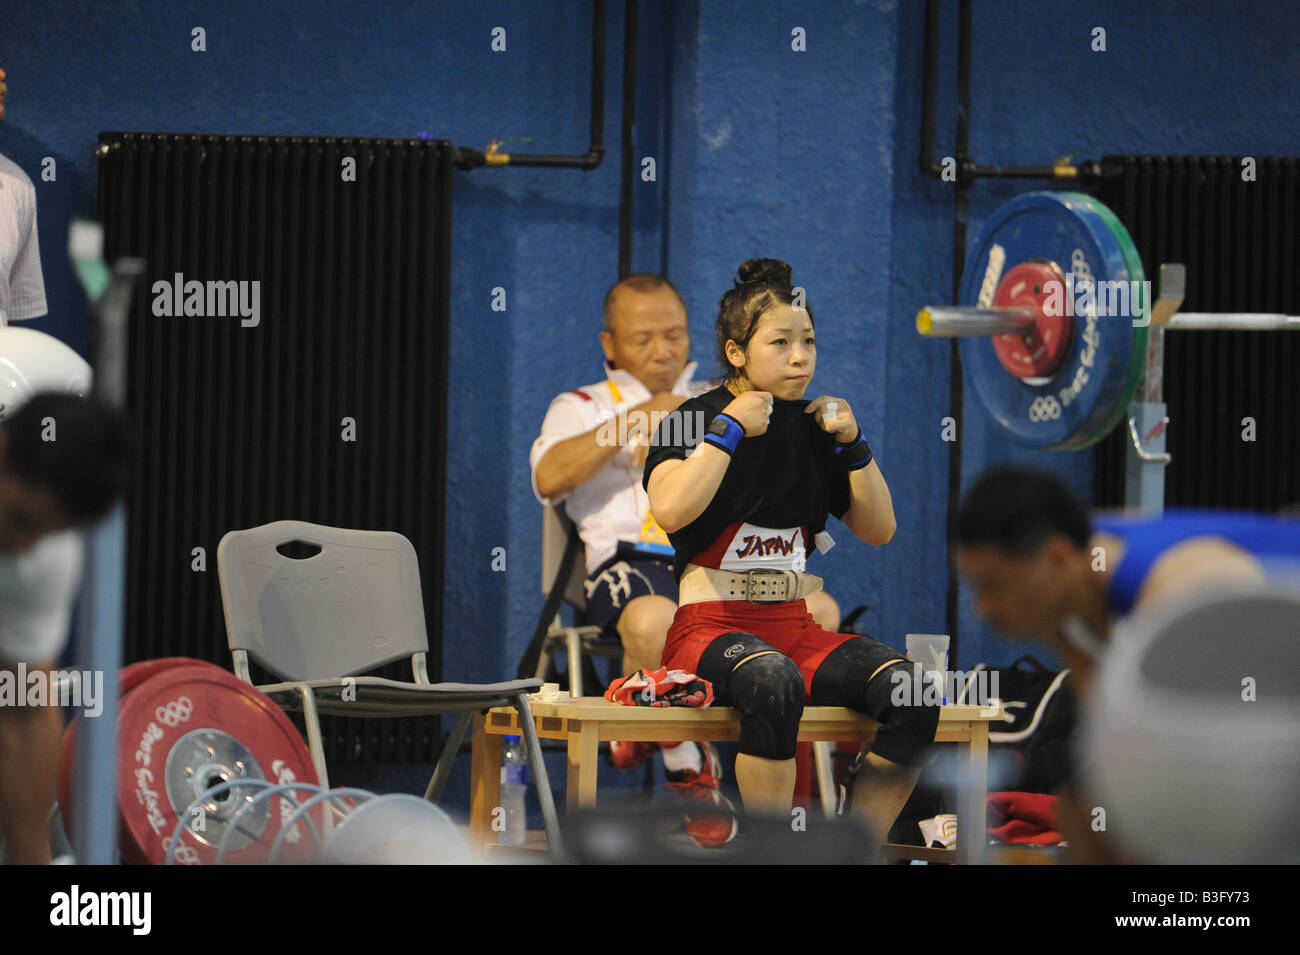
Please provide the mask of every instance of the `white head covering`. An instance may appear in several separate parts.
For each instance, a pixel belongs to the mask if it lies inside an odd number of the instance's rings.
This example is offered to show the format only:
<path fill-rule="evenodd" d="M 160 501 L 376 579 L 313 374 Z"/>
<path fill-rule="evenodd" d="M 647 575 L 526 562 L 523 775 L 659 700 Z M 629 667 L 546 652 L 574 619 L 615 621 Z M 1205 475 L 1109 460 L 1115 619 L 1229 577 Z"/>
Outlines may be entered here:
<path fill-rule="evenodd" d="M 1295 864 L 1300 862 L 1300 714 L 1300 588 L 1275 583 L 1228 587 L 1134 617 L 1117 626 L 1089 704 L 1082 734 L 1085 786 L 1105 811 L 1107 828 L 1124 848 L 1154 864 Z"/>
<path fill-rule="evenodd" d="M 89 394 L 92 380 L 91 366 L 70 347 L 52 336 L 26 328 L 8 326 L 0 328 L 0 420 L 10 414 L 37 392 L 54 391 L 83 396 Z"/>

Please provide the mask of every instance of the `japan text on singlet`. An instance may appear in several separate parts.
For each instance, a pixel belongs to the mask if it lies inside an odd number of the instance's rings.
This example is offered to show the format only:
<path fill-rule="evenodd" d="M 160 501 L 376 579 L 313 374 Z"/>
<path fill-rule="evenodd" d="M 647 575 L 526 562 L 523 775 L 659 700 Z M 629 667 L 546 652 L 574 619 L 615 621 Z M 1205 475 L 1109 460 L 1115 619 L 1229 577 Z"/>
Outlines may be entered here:
<path fill-rule="evenodd" d="M 813 537 L 824 528 L 828 513 L 842 519 L 850 507 L 849 473 L 835 461 L 836 436 L 821 429 L 814 416 L 804 412 L 809 400 L 774 401 L 772 418 L 764 434 L 742 439 L 712 500 L 699 518 L 667 536 L 674 547 L 674 570 L 679 579 L 688 563 L 731 570 L 759 567 L 802 571 Z M 736 397 L 726 388 L 720 387 L 687 401 L 661 422 L 647 457 L 642 483 L 646 486 L 655 467 L 666 460 L 685 458 L 696 448 L 714 417 Z"/>

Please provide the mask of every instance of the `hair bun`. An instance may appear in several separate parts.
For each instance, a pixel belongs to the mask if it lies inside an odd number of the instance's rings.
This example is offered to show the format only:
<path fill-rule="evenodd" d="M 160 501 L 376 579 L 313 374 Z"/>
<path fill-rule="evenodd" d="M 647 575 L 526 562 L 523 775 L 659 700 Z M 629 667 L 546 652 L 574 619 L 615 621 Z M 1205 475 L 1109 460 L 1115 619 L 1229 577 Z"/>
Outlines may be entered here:
<path fill-rule="evenodd" d="M 786 287 L 792 287 L 792 269 L 785 261 L 771 258 L 748 259 L 739 266 L 736 286 L 747 284 L 774 284 Z"/>

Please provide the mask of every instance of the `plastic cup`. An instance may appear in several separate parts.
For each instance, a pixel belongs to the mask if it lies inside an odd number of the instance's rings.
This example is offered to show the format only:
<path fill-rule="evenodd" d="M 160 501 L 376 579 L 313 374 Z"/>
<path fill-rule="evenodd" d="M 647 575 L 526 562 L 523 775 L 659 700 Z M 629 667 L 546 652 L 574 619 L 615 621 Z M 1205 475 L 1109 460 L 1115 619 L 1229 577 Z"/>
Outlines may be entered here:
<path fill-rule="evenodd" d="M 946 694 L 947 684 L 946 680 L 949 643 L 950 639 L 949 635 L 928 634 L 906 634 L 906 642 L 907 660 L 920 664 L 924 672 L 933 674 L 943 691 L 942 704 L 949 705 L 950 701 Z"/>

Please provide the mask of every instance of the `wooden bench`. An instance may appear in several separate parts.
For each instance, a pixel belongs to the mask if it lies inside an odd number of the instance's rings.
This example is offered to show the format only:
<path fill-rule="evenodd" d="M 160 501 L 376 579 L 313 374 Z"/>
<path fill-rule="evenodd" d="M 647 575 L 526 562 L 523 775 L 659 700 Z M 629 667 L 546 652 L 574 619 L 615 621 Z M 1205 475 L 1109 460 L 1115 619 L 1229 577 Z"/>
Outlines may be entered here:
<path fill-rule="evenodd" d="M 570 811 L 596 804 L 598 743 L 611 740 L 667 742 L 680 740 L 736 741 L 740 729 L 735 709 L 627 706 L 606 701 L 601 697 L 561 698 L 551 702 L 529 701 L 539 736 L 568 742 L 567 806 Z M 959 835 L 957 849 L 932 849 L 886 843 L 884 855 L 940 862 L 980 863 L 985 860 L 988 738 L 988 723 L 1002 720 L 1001 707 L 942 706 L 935 741 L 959 743 L 958 761 L 963 783 L 958 794 Z M 500 804 L 501 737 L 519 733 L 518 714 L 511 708 L 498 708 L 474 716 L 472 744 L 472 792 L 470 834 L 474 845 L 486 846 L 497 841 L 491 826 L 491 811 Z M 879 724 L 867 716 L 843 707 L 805 707 L 798 737 L 799 741 L 872 741 Z M 976 820 L 977 838 L 962 838 L 961 821 Z"/>

